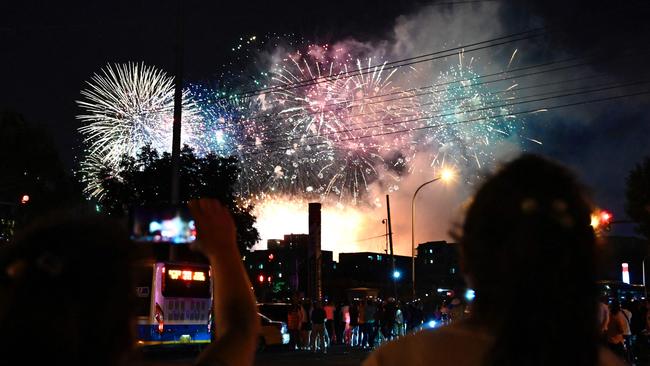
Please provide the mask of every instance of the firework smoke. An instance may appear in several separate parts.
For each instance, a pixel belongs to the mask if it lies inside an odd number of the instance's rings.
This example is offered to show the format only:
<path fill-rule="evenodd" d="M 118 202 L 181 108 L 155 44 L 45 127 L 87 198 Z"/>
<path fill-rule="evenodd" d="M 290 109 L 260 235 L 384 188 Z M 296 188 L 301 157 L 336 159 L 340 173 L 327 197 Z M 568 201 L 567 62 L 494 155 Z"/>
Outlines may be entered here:
<path fill-rule="evenodd" d="M 240 78 L 254 83 L 228 83 L 228 87 L 189 85 L 184 94 L 182 139 L 200 154 L 215 153 L 221 156 L 237 156 L 240 166 L 238 196 L 257 205 L 258 228 L 264 240 L 306 231 L 306 201 L 317 200 L 324 203 L 324 224 L 336 229 L 323 238 L 324 247 L 339 252 L 368 248 L 379 252 L 383 244 L 384 194 L 392 193 L 396 252 L 409 255 L 410 195 L 418 185 L 434 176 L 441 167 L 451 165 L 461 170 L 463 177 L 456 188 L 434 186 L 431 190 L 441 195 L 422 194 L 420 207 L 429 207 L 416 231 L 418 239 L 445 238 L 452 211 L 448 207 L 458 205 L 481 169 L 491 165 L 503 152 L 518 151 L 522 120 L 512 118 L 509 103 L 517 89 L 514 80 L 486 84 L 480 75 L 495 71 L 505 71 L 517 62 L 520 54 L 515 48 L 502 47 L 497 54 L 475 58 L 461 53 L 433 63 L 406 67 L 386 67 L 385 60 L 397 60 L 415 56 L 429 50 L 449 48 L 448 39 L 460 44 L 497 35 L 501 29 L 488 23 L 488 15 L 498 12 L 498 5 L 486 5 L 480 9 L 466 10 L 462 18 L 471 20 L 460 25 L 446 13 L 426 8 L 415 16 L 398 18 L 390 43 L 366 44 L 354 41 L 276 49 L 261 54 L 265 59 L 256 64 L 263 68 Z M 161 71 L 143 65 L 128 64 L 109 66 L 92 78 L 78 103 L 85 112 L 78 117 L 84 124 L 81 129 L 87 149 L 82 164 L 89 196 L 101 195 L 96 174 L 102 166 L 116 169 L 122 154 L 133 155 L 146 143 L 161 151 L 168 151 L 171 144 L 173 97 L 173 80 Z M 239 92 L 265 87 L 264 93 L 243 94 Z M 255 41 L 255 36 L 246 40 L 247 44 Z"/>

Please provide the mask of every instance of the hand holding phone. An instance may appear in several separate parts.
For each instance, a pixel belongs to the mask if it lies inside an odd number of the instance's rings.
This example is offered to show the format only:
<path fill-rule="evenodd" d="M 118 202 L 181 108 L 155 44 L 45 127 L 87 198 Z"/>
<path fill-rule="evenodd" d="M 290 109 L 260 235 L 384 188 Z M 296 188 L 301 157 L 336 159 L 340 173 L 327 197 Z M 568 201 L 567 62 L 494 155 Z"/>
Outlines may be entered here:
<path fill-rule="evenodd" d="M 198 234 L 198 250 L 202 252 L 206 257 L 211 258 L 217 255 L 224 250 L 237 249 L 236 244 L 236 226 L 228 208 L 222 205 L 218 200 L 212 199 L 191 200 L 188 205 L 192 216 L 196 219 L 196 223 Z"/>

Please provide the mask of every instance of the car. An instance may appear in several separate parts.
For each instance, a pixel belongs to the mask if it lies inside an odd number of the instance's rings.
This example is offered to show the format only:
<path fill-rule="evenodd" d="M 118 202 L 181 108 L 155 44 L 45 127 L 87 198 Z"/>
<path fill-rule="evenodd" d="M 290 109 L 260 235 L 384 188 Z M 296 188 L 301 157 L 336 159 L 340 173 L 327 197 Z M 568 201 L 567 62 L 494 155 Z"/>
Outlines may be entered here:
<path fill-rule="evenodd" d="M 261 329 L 258 344 L 258 350 L 264 350 L 267 346 L 285 345 L 289 343 L 290 337 L 288 331 L 286 322 L 275 321 L 260 313 L 258 313 L 261 321 Z"/>
<path fill-rule="evenodd" d="M 263 314 L 273 320 L 287 322 L 288 318 L 288 313 L 292 306 L 291 304 L 287 303 L 258 303 L 257 306 L 258 312 Z"/>

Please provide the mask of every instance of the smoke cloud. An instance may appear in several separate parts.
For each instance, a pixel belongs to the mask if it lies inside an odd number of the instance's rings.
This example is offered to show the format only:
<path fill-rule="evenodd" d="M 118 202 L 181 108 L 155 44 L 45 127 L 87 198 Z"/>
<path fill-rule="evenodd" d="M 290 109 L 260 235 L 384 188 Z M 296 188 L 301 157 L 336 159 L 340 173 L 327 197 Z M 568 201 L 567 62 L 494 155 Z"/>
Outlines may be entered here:
<path fill-rule="evenodd" d="M 395 252 L 401 255 L 411 255 L 411 200 L 416 189 L 423 183 L 436 177 L 443 166 L 451 166 L 458 170 L 460 176 L 450 184 L 436 182 L 422 189 L 416 200 L 415 225 L 415 244 L 436 240 L 450 240 L 449 232 L 453 225 L 462 221 L 462 207 L 483 179 L 502 162 L 509 161 L 523 151 L 541 153 L 569 164 L 577 170 L 588 185 L 596 186 L 596 200 L 613 205 L 622 216 L 622 190 L 625 171 L 642 155 L 650 153 L 650 147 L 639 142 L 640 136 L 647 136 L 648 114 L 640 110 L 643 99 L 609 103 L 590 104 L 587 108 L 571 108 L 525 115 L 518 119 L 522 132 L 492 141 L 485 149 L 486 159 L 476 159 L 458 152 L 464 152 L 463 146 L 433 146 L 429 154 L 407 148 L 384 156 L 385 161 L 392 161 L 392 154 L 409 160 L 403 171 L 389 166 L 375 166 L 379 179 L 370 183 L 363 201 L 354 205 L 323 201 L 323 233 L 330 233 L 323 241 L 323 247 L 336 253 L 359 251 L 383 252 L 386 246 L 382 219 L 386 218 L 385 194 L 390 195 Z M 529 13 L 522 15 L 502 2 L 486 2 L 461 6 L 426 5 L 411 13 L 397 17 L 392 29 L 386 34 L 369 41 L 349 39 L 334 43 L 333 47 L 356 52 L 355 56 L 389 60 L 398 60 L 481 41 L 544 25 L 544 19 Z M 396 74 L 394 83 L 405 89 L 430 85 L 452 65 L 471 63 L 482 75 L 582 55 L 586 47 L 571 48 L 575 40 L 559 40 L 553 35 L 492 48 L 413 65 L 413 72 Z M 518 97 L 534 97 L 537 93 L 550 95 L 580 91 L 616 82 L 629 75 L 629 71 L 615 71 L 625 66 L 608 59 L 607 64 L 586 64 L 563 70 L 518 78 L 509 83 L 497 84 L 497 90 L 515 85 Z M 519 110 L 531 110 L 593 98 L 621 95 L 638 89 L 626 87 L 583 95 L 570 96 L 517 106 Z M 307 232 L 307 203 L 296 205 L 295 228 L 292 232 Z M 266 227 L 280 227 L 280 216 L 261 208 L 258 214 Z M 617 166 L 614 173 L 621 178 L 618 183 L 612 183 L 612 171 L 607 171 L 609 166 Z M 617 146 L 621 140 L 634 142 L 635 146 Z M 636 120 L 624 128 L 626 115 Z M 272 239 L 263 227 L 260 234 L 266 239 Z M 602 155 L 599 150 L 614 151 L 618 153 Z M 555 85 L 538 89 L 532 87 L 541 84 Z M 296 201 L 294 197 L 285 197 L 285 202 Z M 415 135 L 414 141 L 422 140 Z"/>

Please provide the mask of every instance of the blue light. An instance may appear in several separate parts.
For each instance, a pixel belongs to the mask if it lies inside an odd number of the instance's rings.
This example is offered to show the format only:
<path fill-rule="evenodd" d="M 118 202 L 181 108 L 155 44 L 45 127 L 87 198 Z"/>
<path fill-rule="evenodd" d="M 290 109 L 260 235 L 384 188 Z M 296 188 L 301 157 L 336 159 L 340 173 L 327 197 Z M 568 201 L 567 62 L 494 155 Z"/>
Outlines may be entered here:
<path fill-rule="evenodd" d="M 393 273 L 393 278 L 395 279 L 399 279 L 401 276 L 401 272 L 397 270 L 396 269 Z"/>
<path fill-rule="evenodd" d="M 428 323 L 428 327 L 431 328 L 435 328 L 437 326 L 437 322 L 434 320 L 430 320 Z"/>
<path fill-rule="evenodd" d="M 466 294 L 465 292 L 465 297 L 468 301 L 472 301 L 475 297 L 475 291 L 471 289 L 467 289 Z"/>

